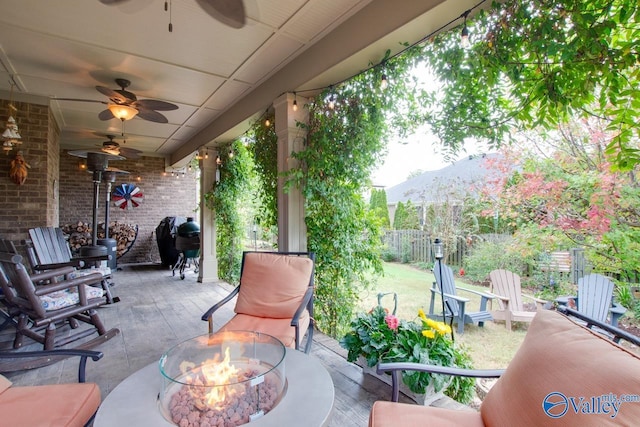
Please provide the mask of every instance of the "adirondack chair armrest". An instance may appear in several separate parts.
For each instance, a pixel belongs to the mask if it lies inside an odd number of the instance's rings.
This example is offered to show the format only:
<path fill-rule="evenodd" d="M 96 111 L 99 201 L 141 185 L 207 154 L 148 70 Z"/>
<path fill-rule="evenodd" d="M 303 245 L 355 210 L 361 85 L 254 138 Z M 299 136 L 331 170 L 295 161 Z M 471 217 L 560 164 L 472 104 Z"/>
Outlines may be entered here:
<path fill-rule="evenodd" d="M 71 273 L 75 271 L 75 267 L 66 266 L 68 267 L 61 267 L 53 269 L 46 269 L 48 270 L 43 272 L 34 274 L 30 276 L 31 280 L 34 282 L 48 281 L 56 278 L 62 276 L 66 276 Z"/>
<path fill-rule="evenodd" d="M 527 298 L 535 302 L 537 307 L 538 306 L 541 307 L 549 301 L 546 301 L 546 300 L 538 298 L 537 297 L 525 294 L 520 294 L 523 296 L 521 297 Z"/>
<path fill-rule="evenodd" d="M 449 293 L 444 293 L 444 296 L 447 297 L 454 299 L 459 302 L 461 303 L 465 303 L 470 301 L 470 299 L 469 298 L 461 297 L 457 295 L 447 294 Z M 440 290 L 434 287 L 435 288 L 431 288 L 431 292 L 438 293 L 436 294 L 441 294 Z"/>
<path fill-rule="evenodd" d="M 499 378 L 505 371 L 505 369 L 468 369 L 444 366 L 417 363 L 407 362 L 392 362 L 390 363 L 379 363 L 376 370 L 379 375 L 389 372 L 392 378 L 392 397 L 390 401 L 397 402 L 399 397 L 399 385 L 401 377 L 398 373 L 402 371 L 410 371 L 423 372 L 455 376 L 479 378 Z"/>
<path fill-rule="evenodd" d="M 462 287 L 457 286 L 456 289 L 475 294 L 476 295 L 480 296 L 484 299 L 492 299 L 496 297 L 494 295 L 487 292 L 483 292 L 470 289 Z"/>

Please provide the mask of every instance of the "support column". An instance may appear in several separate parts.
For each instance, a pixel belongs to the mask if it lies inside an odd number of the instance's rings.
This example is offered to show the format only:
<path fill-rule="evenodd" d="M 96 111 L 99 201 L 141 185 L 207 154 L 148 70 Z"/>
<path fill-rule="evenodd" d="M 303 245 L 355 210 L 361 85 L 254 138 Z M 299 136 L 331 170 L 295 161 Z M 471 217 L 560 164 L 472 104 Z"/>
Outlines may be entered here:
<path fill-rule="evenodd" d="M 200 208 L 200 249 L 199 272 L 197 281 L 201 283 L 206 282 L 218 281 L 218 268 L 216 246 L 216 238 L 215 213 L 205 205 L 204 195 L 212 189 L 213 184 L 216 180 L 217 165 L 215 160 L 216 156 L 215 153 L 209 153 L 209 159 L 202 158 L 199 162 L 200 172 L 200 199 L 201 203 Z"/>
<path fill-rule="evenodd" d="M 278 172 L 287 171 L 296 166 L 294 159 L 289 156 L 292 151 L 299 151 L 303 149 L 307 131 L 296 126 L 296 122 L 308 123 L 308 111 L 304 106 L 308 99 L 288 93 L 281 96 L 274 101 L 275 115 L 275 128 L 278 141 Z M 284 178 L 278 177 L 278 249 L 283 252 L 307 250 L 307 233 L 304 218 L 304 202 L 301 192 L 294 187 L 286 194 L 284 190 Z M 294 112 L 292 107 L 294 99 L 298 102 L 298 111 Z"/>

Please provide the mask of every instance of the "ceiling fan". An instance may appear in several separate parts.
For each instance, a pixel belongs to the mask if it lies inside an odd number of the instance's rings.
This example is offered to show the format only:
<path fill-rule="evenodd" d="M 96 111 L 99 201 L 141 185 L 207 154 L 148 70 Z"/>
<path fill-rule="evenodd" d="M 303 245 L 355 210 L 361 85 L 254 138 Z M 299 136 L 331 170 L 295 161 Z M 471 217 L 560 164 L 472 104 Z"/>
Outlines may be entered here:
<path fill-rule="evenodd" d="M 128 159 L 136 159 L 140 158 L 141 151 L 139 150 L 121 146 L 118 142 L 114 141 L 115 135 L 105 135 L 108 139 L 108 141 L 104 141 L 101 146 L 101 151 L 112 155 L 124 157 Z"/>
<path fill-rule="evenodd" d="M 168 102 L 152 99 L 138 99 L 135 94 L 126 90 L 131 83 L 128 79 L 116 78 L 115 82 L 121 89 L 113 89 L 103 86 L 95 86 L 98 91 L 109 98 L 109 102 L 89 99 L 63 98 L 54 98 L 59 101 L 95 102 L 107 105 L 107 109 L 99 113 L 98 118 L 104 121 L 116 118 L 124 121 L 132 119 L 136 116 L 144 120 L 159 123 L 168 123 L 168 119 L 157 111 L 169 111 L 178 109 L 177 105 Z"/>
<path fill-rule="evenodd" d="M 204 11 L 215 19 L 233 28 L 241 28 L 245 25 L 246 19 L 243 1 L 241 0 L 196 0 L 197 2 Z M 102 3 L 108 5 L 112 5 L 125 2 L 130 0 L 98 0 Z M 165 10 L 167 10 L 167 1 L 165 1 Z"/>

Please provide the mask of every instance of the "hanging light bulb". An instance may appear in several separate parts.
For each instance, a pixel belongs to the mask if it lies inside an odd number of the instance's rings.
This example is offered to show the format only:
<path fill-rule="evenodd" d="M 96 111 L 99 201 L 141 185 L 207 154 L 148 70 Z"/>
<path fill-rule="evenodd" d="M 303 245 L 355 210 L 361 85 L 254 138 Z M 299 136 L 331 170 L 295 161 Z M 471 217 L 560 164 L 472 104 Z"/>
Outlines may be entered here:
<path fill-rule="evenodd" d="M 470 10 L 468 10 L 463 13 L 464 21 L 463 28 L 461 32 L 461 45 L 464 49 L 470 46 L 469 35 L 470 35 L 469 30 L 466 23 L 467 17 L 470 12 Z"/>
<path fill-rule="evenodd" d="M 272 124 L 271 123 L 269 119 L 267 118 L 266 117 L 264 124 L 265 122 L 265 126 L 268 127 Z"/>
<path fill-rule="evenodd" d="M 388 82 L 387 75 L 383 73 L 381 78 L 380 87 L 383 91 L 384 90 L 388 87 Z"/>
<path fill-rule="evenodd" d="M 205 157 L 203 158 L 207 159 L 209 158 L 208 153 L 208 148 L 206 148 L 205 155 Z"/>
<path fill-rule="evenodd" d="M 297 96 L 295 92 L 294 93 L 294 99 L 293 103 L 292 108 L 294 112 L 298 111 Z"/>
<path fill-rule="evenodd" d="M 216 163 L 217 165 L 221 165 L 222 163 L 221 158 L 218 154 L 216 157 Z"/>
<path fill-rule="evenodd" d="M 229 153 L 229 157 L 230 159 L 234 157 L 234 153 L 232 149 Z"/>
<path fill-rule="evenodd" d="M 332 94 L 330 97 L 328 105 L 329 109 L 334 110 L 335 106 L 335 96 Z"/>

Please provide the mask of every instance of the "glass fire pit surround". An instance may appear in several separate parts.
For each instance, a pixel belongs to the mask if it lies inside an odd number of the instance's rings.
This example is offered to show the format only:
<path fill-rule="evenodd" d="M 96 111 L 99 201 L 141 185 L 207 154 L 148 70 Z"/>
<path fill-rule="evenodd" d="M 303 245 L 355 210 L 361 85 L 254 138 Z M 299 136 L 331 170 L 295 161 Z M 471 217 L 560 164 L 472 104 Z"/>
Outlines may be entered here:
<path fill-rule="evenodd" d="M 272 336 L 256 332 L 244 331 L 228 331 L 196 337 L 185 341 L 168 350 L 161 358 L 159 363 L 162 382 L 159 401 L 160 410 L 167 421 L 179 426 L 205 425 L 216 426 L 236 426 L 248 423 L 260 418 L 276 406 L 285 392 L 286 384 L 284 359 L 286 351 L 284 345 Z"/>

